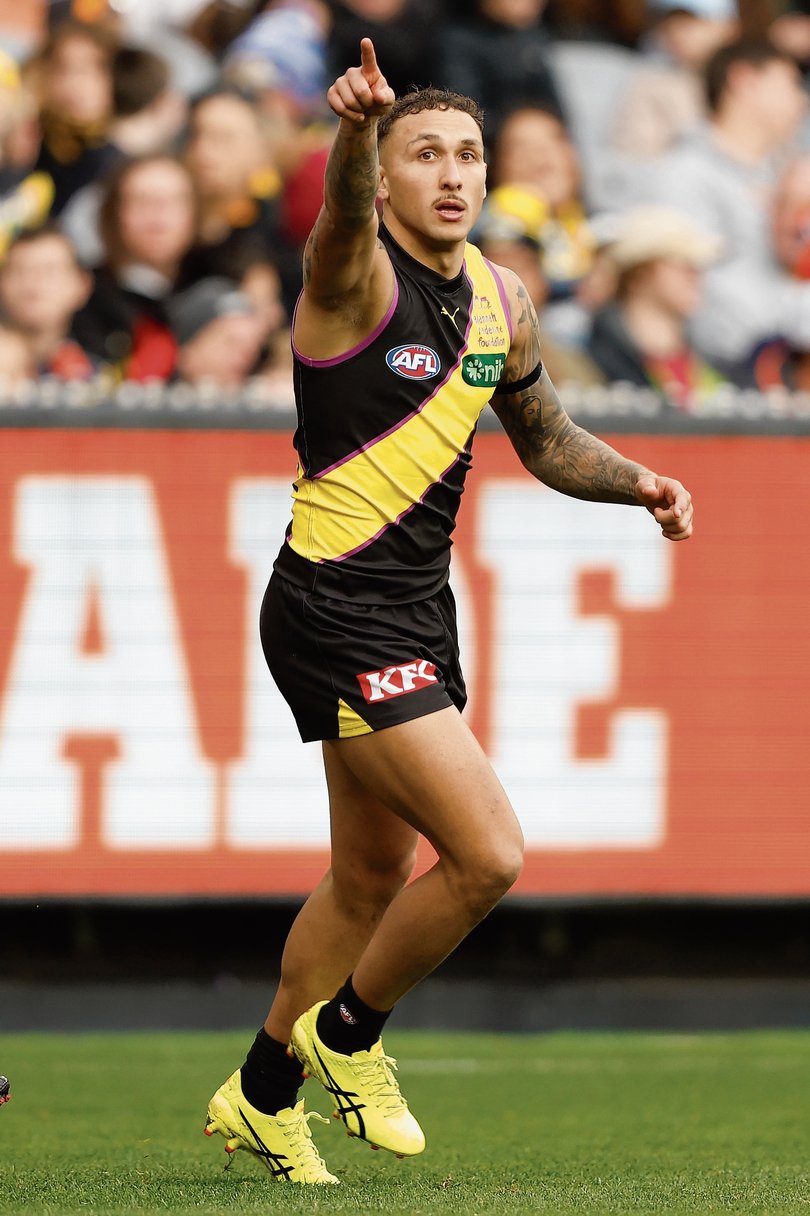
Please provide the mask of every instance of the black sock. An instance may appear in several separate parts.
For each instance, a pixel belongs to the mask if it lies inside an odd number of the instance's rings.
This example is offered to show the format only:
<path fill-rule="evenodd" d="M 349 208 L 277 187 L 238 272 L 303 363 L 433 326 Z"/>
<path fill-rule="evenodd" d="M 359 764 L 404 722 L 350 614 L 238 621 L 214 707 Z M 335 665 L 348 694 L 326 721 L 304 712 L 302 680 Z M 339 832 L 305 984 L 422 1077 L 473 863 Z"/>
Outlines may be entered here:
<path fill-rule="evenodd" d="M 362 1050 L 368 1050 L 380 1037 L 384 1025 L 391 1011 L 380 1012 L 365 1004 L 354 991 L 350 977 L 331 1001 L 321 1008 L 316 1023 L 318 1035 L 327 1047 L 336 1052 L 349 1055 Z"/>
<path fill-rule="evenodd" d="M 251 1105 L 264 1114 L 276 1115 L 280 1110 L 295 1106 L 298 1091 L 304 1080 L 303 1071 L 298 1060 L 287 1056 L 287 1049 L 285 1045 L 270 1037 L 263 1028 L 258 1032 L 240 1072 L 242 1091 L 246 1099 Z"/>

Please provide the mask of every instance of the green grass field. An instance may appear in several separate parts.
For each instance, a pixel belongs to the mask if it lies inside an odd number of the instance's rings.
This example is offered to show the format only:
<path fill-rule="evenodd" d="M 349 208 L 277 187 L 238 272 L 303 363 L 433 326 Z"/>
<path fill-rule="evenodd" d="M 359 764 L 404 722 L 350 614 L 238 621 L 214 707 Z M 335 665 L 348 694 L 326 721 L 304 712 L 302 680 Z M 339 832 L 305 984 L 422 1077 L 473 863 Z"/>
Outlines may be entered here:
<path fill-rule="evenodd" d="M 312 1124 L 321 1152 L 342 1181 L 341 1187 L 303 1188 L 275 1183 L 252 1158 L 240 1152 L 226 1174 L 224 1140 L 203 1137 L 204 1111 L 210 1093 L 241 1059 L 252 1034 L 165 1034 L 64 1036 L 9 1035 L 0 1039 L 0 1069 L 11 1076 L 13 1101 L 0 1110 L 0 1213 L 194 1214 L 335 1212 L 404 1214 L 577 1213 L 810 1213 L 810 1033 L 711 1035 L 570 1034 L 541 1037 L 388 1033 L 386 1048 L 399 1057 L 402 1086 L 427 1133 L 428 1149 L 422 1158 L 402 1162 L 345 1137 L 341 1126 Z M 328 1114 L 327 1096 L 311 1081 L 306 1086 L 308 1105 Z"/>

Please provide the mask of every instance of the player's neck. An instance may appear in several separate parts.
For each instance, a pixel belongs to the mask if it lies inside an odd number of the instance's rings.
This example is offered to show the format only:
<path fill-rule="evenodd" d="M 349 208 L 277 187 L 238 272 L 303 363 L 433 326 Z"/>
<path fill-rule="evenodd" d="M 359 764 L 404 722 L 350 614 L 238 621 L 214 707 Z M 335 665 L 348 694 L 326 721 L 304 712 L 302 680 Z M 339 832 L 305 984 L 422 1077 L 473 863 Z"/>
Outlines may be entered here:
<path fill-rule="evenodd" d="M 464 262 L 466 237 L 454 242 L 438 245 L 411 229 L 403 226 L 387 209 L 383 216 L 386 229 L 401 248 L 414 259 L 429 269 L 448 279 L 454 278 L 461 272 Z"/>

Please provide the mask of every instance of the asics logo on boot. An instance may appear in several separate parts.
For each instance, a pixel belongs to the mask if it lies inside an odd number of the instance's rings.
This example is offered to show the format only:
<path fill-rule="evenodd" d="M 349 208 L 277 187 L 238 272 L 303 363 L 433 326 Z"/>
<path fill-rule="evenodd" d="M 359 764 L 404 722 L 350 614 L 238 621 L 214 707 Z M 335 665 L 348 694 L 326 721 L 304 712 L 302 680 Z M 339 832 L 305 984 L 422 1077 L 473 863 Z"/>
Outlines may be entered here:
<path fill-rule="evenodd" d="M 256 1143 L 255 1151 L 267 1165 L 274 1177 L 288 1181 L 295 1167 L 282 1165 L 290 1159 L 283 1154 L 275 1154 L 270 1151 L 248 1119 L 240 1106 L 239 1111 L 241 1117 L 251 1133 Z"/>
<path fill-rule="evenodd" d="M 359 1096 L 356 1091 L 346 1091 L 341 1088 L 329 1071 L 321 1055 L 313 1043 L 313 1049 L 329 1084 L 324 1083 L 324 1089 L 334 1097 L 336 1101 L 340 1118 L 346 1123 L 346 1115 L 355 1115 L 358 1127 L 357 1134 L 361 1139 L 365 1139 L 365 1123 L 360 1113 L 361 1110 L 366 1108 L 366 1104 L 351 1101 Z"/>

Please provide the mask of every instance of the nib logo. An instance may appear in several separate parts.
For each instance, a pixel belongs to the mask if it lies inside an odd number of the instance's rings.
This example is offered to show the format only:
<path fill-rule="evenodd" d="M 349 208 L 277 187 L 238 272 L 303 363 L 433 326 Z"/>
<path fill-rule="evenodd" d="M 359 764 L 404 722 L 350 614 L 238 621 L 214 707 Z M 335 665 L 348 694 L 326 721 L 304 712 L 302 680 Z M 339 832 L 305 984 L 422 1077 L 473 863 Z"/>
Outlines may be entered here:
<path fill-rule="evenodd" d="M 438 678 L 435 673 L 435 665 L 427 660 L 413 661 L 379 670 L 357 675 L 366 702 L 373 703 L 392 698 L 438 682 Z"/>
<path fill-rule="evenodd" d="M 354 1026 L 358 1023 L 356 1019 L 344 1003 L 340 1003 L 339 1008 L 339 1013 L 343 1021 L 350 1025 Z"/>

